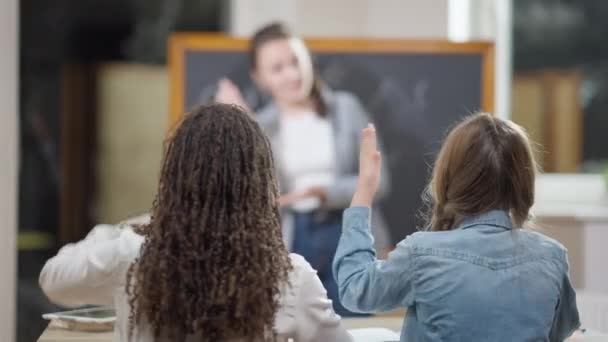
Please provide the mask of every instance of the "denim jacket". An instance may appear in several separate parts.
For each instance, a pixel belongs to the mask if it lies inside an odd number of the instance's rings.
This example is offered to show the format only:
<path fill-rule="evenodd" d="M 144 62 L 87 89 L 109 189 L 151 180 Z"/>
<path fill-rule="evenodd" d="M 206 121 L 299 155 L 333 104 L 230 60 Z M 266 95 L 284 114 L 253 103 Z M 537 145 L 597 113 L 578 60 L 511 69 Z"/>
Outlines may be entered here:
<path fill-rule="evenodd" d="M 347 209 L 344 214 L 342 236 L 334 259 L 333 270 L 338 285 L 342 304 L 350 310 L 360 312 L 380 312 L 402 307 L 408 308 L 401 335 L 401 341 L 563 341 L 580 325 L 574 290 L 571 285 L 568 273 L 567 251 L 561 244 L 541 234 L 527 230 L 513 229 L 509 215 L 503 211 L 493 211 L 464 220 L 454 231 L 418 232 L 402 240 L 386 260 L 377 260 L 372 245 L 370 232 L 370 209 L 360 207 Z"/>

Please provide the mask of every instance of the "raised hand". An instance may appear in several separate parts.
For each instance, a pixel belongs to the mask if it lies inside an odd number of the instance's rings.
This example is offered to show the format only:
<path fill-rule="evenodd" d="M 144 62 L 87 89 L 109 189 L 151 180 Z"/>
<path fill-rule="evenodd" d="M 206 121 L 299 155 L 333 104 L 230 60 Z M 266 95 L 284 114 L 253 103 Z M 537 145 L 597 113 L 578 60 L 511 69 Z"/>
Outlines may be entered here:
<path fill-rule="evenodd" d="M 215 96 L 215 101 L 221 103 L 232 104 L 240 106 L 244 108 L 249 112 L 249 108 L 243 97 L 241 92 L 237 86 L 230 80 L 226 78 L 224 78 L 219 81 L 218 86 L 218 90 Z"/>
<path fill-rule="evenodd" d="M 375 127 L 370 123 L 362 132 L 359 163 L 359 176 L 357 188 L 351 203 L 351 207 L 358 206 L 362 206 L 371 207 L 380 182 L 381 166 L 381 154 L 377 148 L 377 137 Z"/>

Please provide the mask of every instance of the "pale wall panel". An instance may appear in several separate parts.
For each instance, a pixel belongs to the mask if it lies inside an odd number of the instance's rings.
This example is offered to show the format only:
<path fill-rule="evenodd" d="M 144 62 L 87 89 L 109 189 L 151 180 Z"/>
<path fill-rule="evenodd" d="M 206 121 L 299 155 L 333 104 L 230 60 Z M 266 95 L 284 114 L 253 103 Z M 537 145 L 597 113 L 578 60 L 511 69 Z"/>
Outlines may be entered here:
<path fill-rule="evenodd" d="M 166 134 L 168 118 L 168 79 L 165 67 L 127 64 L 111 64 L 100 67 L 98 74 L 99 78 L 98 89 L 98 148 L 97 171 L 97 219 L 101 222 L 115 222 L 150 208 L 155 194 L 162 153 L 162 143 Z"/>

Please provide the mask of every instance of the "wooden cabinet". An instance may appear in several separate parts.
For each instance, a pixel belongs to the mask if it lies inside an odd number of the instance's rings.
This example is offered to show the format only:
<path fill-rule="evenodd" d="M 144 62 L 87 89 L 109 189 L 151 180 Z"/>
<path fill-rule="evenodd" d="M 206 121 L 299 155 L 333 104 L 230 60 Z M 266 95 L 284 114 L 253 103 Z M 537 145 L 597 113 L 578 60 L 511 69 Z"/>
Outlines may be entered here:
<path fill-rule="evenodd" d="M 582 149 L 583 117 L 579 97 L 581 78 L 580 72 L 576 70 L 566 71 L 552 71 L 548 70 L 525 73 L 516 73 L 513 79 L 512 110 L 512 119 L 527 129 L 533 140 L 537 143 L 538 159 L 545 172 L 577 172 L 582 162 Z"/>

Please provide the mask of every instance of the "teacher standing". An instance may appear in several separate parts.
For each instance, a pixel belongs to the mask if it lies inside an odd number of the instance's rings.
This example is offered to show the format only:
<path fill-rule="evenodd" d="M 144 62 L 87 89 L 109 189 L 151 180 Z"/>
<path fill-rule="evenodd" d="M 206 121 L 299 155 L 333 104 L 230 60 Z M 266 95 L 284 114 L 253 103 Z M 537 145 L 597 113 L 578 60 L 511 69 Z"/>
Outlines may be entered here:
<path fill-rule="evenodd" d="M 271 97 L 270 103 L 257 112 L 256 119 L 271 141 L 281 185 L 280 206 L 294 230 L 284 229 L 287 235 L 292 237 L 292 251 L 303 256 L 316 270 L 334 304 L 335 311 L 343 315 L 351 314 L 340 304 L 337 287 L 331 271 L 331 265 L 341 233 L 342 211 L 348 207 L 357 185 L 360 133 L 370 120 L 359 100 L 350 93 L 332 90 L 322 84 L 314 72 L 309 51 L 301 39 L 293 36 L 285 26 L 279 23 L 273 23 L 258 30 L 251 39 L 249 53 L 251 76 L 258 87 Z M 235 103 L 247 107 L 239 89 L 230 80 L 222 79 L 215 99 L 220 102 Z M 373 226 L 377 228 L 374 233 L 378 250 L 386 250 L 391 247 L 385 225 L 378 221 Z M 385 193 L 388 185 L 388 176 L 383 176 L 379 194 Z"/>

